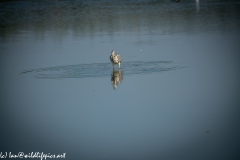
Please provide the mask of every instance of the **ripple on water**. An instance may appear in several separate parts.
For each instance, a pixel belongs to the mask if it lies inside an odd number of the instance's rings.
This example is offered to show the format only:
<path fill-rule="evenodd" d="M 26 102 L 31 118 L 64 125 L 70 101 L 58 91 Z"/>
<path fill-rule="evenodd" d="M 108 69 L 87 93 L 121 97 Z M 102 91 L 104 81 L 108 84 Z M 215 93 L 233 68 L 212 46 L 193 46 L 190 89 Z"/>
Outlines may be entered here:
<path fill-rule="evenodd" d="M 60 66 L 43 68 L 27 70 L 22 72 L 21 74 L 30 74 L 36 77 L 37 78 L 76 78 L 97 77 L 107 77 L 111 74 L 112 70 L 112 66 L 111 63 L 94 63 L 90 64 L 84 64 L 72 65 Z M 169 71 L 184 68 L 187 66 L 177 66 L 174 62 L 170 61 L 152 61 L 148 62 L 136 61 L 132 61 L 130 62 L 125 62 L 121 64 L 121 68 L 120 70 L 124 72 L 124 75 L 144 74 L 159 73 L 157 72 Z M 117 71 L 117 65 L 115 67 Z"/>

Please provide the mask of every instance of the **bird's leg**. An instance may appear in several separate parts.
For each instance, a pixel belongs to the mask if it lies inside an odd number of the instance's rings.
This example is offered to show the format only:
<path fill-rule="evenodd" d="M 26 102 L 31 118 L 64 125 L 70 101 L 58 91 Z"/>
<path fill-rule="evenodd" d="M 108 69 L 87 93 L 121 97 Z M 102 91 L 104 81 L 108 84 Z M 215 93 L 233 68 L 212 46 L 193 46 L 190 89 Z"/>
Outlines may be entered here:
<path fill-rule="evenodd" d="M 120 69 L 120 61 L 118 64 L 118 65 Z"/>

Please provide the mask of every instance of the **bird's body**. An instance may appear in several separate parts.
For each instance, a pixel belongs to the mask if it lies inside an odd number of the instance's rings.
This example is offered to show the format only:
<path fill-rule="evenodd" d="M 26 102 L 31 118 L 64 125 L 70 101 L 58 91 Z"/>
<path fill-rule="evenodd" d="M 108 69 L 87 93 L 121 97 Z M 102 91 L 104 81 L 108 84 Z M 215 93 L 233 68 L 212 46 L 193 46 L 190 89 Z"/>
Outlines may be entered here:
<path fill-rule="evenodd" d="M 120 67 L 120 63 L 122 62 L 122 58 L 121 55 L 120 55 L 114 52 L 116 51 L 112 50 L 110 57 L 110 60 L 112 63 L 114 69 L 114 64 L 118 64 L 119 69 Z"/>

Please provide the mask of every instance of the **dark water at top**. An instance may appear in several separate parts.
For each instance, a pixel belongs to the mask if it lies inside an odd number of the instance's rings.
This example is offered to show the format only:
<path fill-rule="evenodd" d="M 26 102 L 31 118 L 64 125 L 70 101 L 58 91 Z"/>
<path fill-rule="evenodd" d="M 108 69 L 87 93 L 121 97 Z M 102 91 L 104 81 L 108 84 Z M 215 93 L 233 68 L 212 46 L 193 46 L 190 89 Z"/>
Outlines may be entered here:
<path fill-rule="evenodd" d="M 15 154 L 37 152 L 56 154 L 66 153 L 66 159 L 86 159 L 90 160 L 109 159 L 161 159 L 165 160 L 178 159 L 239 159 L 239 134 L 240 78 L 239 72 L 240 64 L 240 29 L 240 1 L 236 0 L 227 1 L 219 0 L 189 0 L 177 2 L 170 0 L 159 1 L 155 0 L 148 0 L 112 1 L 108 0 L 94 1 L 59 1 L 55 0 L 47 1 L 22 1 L 13 0 L 9 1 L 0 1 L 0 94 L 1 118 L 0 153 L 11 152 Z M 120 69 L 113 69 L 109 57 L 112 50 L 122 55 L 123 59 Z"/>

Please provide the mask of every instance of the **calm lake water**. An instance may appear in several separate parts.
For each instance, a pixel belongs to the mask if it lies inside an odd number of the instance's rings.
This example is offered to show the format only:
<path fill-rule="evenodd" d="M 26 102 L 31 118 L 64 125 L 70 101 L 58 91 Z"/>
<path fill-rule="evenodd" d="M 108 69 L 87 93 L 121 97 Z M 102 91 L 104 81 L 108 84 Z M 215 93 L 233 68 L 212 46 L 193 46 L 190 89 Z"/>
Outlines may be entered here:
<path fill-rule="evenodd" d="M 239 159 L 240 127 L 240 71 L 240 0 L 225 1 L 221 0 L 188 0 L 177 2 L 170 0 L 119 0 L 83 1 L 79 0 L 67 1 L 48 0 L 38 1 L 0 1 L 0 93 L 1 119 L 0 153 L 10 152 L 14 154 L 21 152 L 28 154 L 32 152 L 42 152 L 46 154 L 61 154 L 66 153 L 66 159 L 93 160 L 189 160 L 201 159 L 214 160 Z M 123 59 L 120 70 L 116 65 L 113 71 L 109 57 L 112 50 L 122 55 Z"/>

